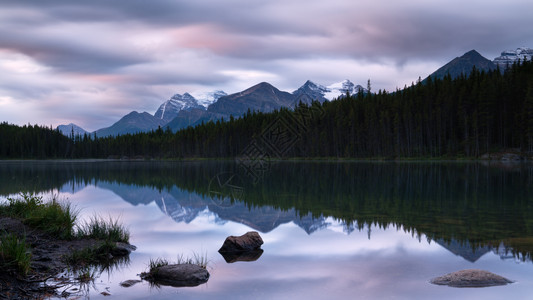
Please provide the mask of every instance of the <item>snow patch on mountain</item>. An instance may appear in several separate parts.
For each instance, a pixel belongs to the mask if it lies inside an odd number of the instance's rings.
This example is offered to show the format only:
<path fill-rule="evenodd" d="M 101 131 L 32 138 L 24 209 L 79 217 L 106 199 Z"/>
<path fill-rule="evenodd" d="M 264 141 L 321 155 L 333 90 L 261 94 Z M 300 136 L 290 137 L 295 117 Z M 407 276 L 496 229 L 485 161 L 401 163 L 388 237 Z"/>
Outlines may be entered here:
<path fill-rule="evenodd" d="M 215 102 L 220 98 L 227 95 L 228 94 L 221 90 L 215 90 L 217 91 L 209 92 L 195 92 L 190 94 L 197 100 L 197 103 L 206 108 L 211 104 Z"/>
<path fill-rule="evenodd" d="M 349 80 L 347 78 L 346 80 L 328 85 L 329 86 L 321 85 L 309 80 L 297 90 L 293 91 L 293 95 L 300 97 L 302 94 L 306 94 L 313 99 L 323 98 L 330 101 L 338 98 L 343 97 L 348 93 L 351 95 L 355 95 L 361 91 L 365 93 L 369 92 L 360 85 L 356 85 Z"/>
<path fill-rule="evenodd" d="M 354 95 L 360 92 L 360 91 L 367 92 L 361 85 L 356 85 L 349 80 L 347 78 L 346 80 L 339 82 L 326 86 L 327 92 L 323 96 L 329 100 L 332 100 L 340 97 L 344 97 L 348 92 L 350 95 Z"/>
<path fill-rule="evenodd" d="M 330 91 L 327 87 L 316 83 L 312 81 L 308 80 L 304 86 L 306 86 L 309 90 L 320 93 L 323 95 L 328 92 Z"/>
<path fill-rule="evenodd" d="M 164 121 L 169 122 L 177 116 L 179 112 L 183 110 L 196 109 L 206 109 L 208 105 L 209 105 L 215 102 L 220 98 L 227 95 L 226 93 L 220 90 L 212 92 L 197 92 L 192 94 L 188 93 L 180 94 L 176 94 L 166 101 L 162 103 L 154 115 L 155 117 Z"/>
<path fill-rule="evenodd" d="M 502 52 L 500 56 L 495 58 L 493 62 L 502 68 L 505 68 L 506 66 L 511 65 L 519 60 L 521 61 L 528 60 L 532 60 L 533 56 L 533 49 L 525 47 L 520 47 L 515 50 L 506 50 Z"/>
<path fill-rule="evenodd" d="M 176 94 L 162 104 L 160 106 L 154 115 L 157 118 L 168 122 L 175 118 L 179 112 L 179 111 L 194 108 L 203 108 L 193 96 L 188 93 L 182 94 L 184 95 Z"/>

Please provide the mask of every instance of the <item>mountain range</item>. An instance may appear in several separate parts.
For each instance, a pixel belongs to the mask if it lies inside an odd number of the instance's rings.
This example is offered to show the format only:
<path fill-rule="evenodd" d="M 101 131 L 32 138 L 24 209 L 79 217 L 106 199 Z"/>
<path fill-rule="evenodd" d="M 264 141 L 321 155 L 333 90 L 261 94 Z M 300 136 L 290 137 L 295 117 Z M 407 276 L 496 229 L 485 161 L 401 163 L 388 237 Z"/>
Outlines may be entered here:
<path fill-rule="evenodd" d="M 109 127 L 96 130 L 93 134 L 99 137 L 112 136 L 155 130 L 159 127 L 168 127 L 174 132 L 187 127 L 214 120 L 227 119 L 231 116 L 238 117 L 250 111 L 270 112 L 283 107 L 292 108 L 300 102 L 308 104 L 315 100 L 321 102 L 334 100 L 347 94 L 368 93 L 367 89 L 346 80 L 326 86 L 308 80 L 300 87 L 291 93 L 281 91 L 267 82 L 260 83 L 240 92 L 228 95 L 223 91 L 219 90 L 207 93 L 192 93 L 176 94 L 161 104 L 153 115 L 147 112 L 139 113 L 135 111 L 131 112 Z M 501 52 L 501 55 L 492 61 L 484 57 L 475 50 L 469 51 L 463 55 L 452 60 L 431 74 L 431 78 L 444 78 L 448 73 L 453 79 L 463 74 L 468 75 L 474 66 L 478 69 L 486 71 L 495 70 L 498 66 L 502 69 L 516 61 L 526 59 L 531 60 L 533 56 L 533 49 L 522 47 L 515 50 L 508 50 Z M 61 125 L 57 128 L 65 135 L 70 136 L 73 129 L 75 135 L 89 133 L 73 123 L 66 125 Z"/>
<path fill-rule="evenodd" d="M 283 107 L 292 108 L 300 102 L 309 104 L 315 100 L 320 102 L 331 101 L 347 94 L 355 94 L 368 91 L 361 86 L 353 84 L 350 80 L 346 80 L 326 86 L 317 84 L 309 80 L 292 93 L 281 91 L 267 82 L 262 82 L 243 91 L 229 95 L 220 90 L 212 92 L 195 94 L 187 93 L 174 95 L 169 99 L 162 103 L 153 115 L 147 112 L 139 113 L 134 110 L 109 127 L 99 129 L 92 133 L 99 137 L 112 136 L 155 130 L 159 127 L 167 127 L 174 131 L 213 120 L 227 119 L 231 116 L 238 117 L 250 111 L 270 112 Z M 89 133 L 75 124 L 57 126 L 65 135 L 71 136 L 71 127 L 75 128 L 75 135 Z"/>

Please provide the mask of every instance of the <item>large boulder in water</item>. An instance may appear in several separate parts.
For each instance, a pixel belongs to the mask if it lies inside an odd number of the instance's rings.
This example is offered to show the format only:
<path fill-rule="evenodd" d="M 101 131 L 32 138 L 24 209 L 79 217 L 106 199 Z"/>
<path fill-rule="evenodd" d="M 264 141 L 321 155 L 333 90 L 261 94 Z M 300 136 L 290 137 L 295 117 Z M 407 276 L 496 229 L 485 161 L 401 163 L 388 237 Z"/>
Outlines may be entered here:
<path fill-rule="evenodd" d="M 251 231 L 241 236 L 231 236 L 227 237 L 222 246 L 219 250 L 220 253 L 227 253 L 246 252 L 256 250 L 260 248 L 263 243 L 263 241 L 259 234 L 255 231 Z"/>
<path fill-rule="evenodd" d="M 451 273 L 432 279 L 431 283 L 439 285 L 447 285 L 453 287 L 484 287 L 505 285 L 513 282 L 508 279 L 498 275 L 492 273 L 487 271 L 475 269 L 468 269 Z"/>
<path fill-rule="evenodd" d="M 172 265 L 167 265 L 155 268 L 148 273 L 141 274 L 141 278 L 146 279 L 156 284 L 177 287 L 191 287 L 200 285 L 208 281 L 210 274 L 206 269 L 194 264 L 174 264 Z"/>

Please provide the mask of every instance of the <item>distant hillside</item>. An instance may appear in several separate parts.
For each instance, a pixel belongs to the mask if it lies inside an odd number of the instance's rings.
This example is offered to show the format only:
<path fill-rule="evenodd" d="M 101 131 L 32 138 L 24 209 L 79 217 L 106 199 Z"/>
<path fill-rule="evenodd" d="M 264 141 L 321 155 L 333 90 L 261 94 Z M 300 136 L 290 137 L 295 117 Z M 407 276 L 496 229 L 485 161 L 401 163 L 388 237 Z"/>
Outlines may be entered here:
<path fill-rule="evenodd" d="M 200 124 L 203 122 L 215 121 L 228 116 L 224 114 L 220 114 L 209 112 L 203 109 L 191 109 L 180 111 L 174 119 L 164 126 L 169 128 L 174 132 L 180 129 L 186 128 L 190 126 L 195 126 Z"/>

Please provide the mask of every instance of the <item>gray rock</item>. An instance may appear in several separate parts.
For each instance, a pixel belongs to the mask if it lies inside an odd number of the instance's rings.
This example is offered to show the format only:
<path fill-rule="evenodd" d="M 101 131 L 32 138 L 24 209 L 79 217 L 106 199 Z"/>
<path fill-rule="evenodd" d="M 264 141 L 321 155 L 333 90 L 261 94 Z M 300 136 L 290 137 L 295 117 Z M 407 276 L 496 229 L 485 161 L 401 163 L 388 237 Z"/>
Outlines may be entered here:
<path fill-rule="evenodd" d="M 150 273 L 150 280 L 156 284 L 165 285 L 176 287 L 196 286 L 204 283 L 208 281 L 210 274 L 206 269 L 194 264 L 176 264 L 172 265 L 166 265 L 157 268 Z"/>
<path fill-rule="evenodd" d="M 117 241 L 116 246 L 111 252 L 112 256 L 125 256 L 130 254 L 131 252 L 136 250 L 136 246 L 125 243 L 119 242 L 118 243 Z"/>
<path fill-rule="evenodd" d="M 263 243 L 263 241 L 259 234 L 255 231 L 251 231 L 241 236 L 231 236 L 227 237 L 222 246 L 219 250 L 220 253 L 243 252 L 255 250 L 259 249 Z"/>
<path fill-rule="evenodd" d="M 141 280 L 127 280 L 119 283 L 123 287 L 130 287 L 136 284 L 141 282 Z"/>
<path fill-rule="evenodd" d="M 430 281 L 432 284 L 441 285 L 447 285 L 453 287 L 486 287 L 504 285 L 508 284 L 513 282 L 513 281 L 498 275 L 492 273 L 487 271 L 475 269 L 468 269 L 451 273 L 435 278 Z"/>

